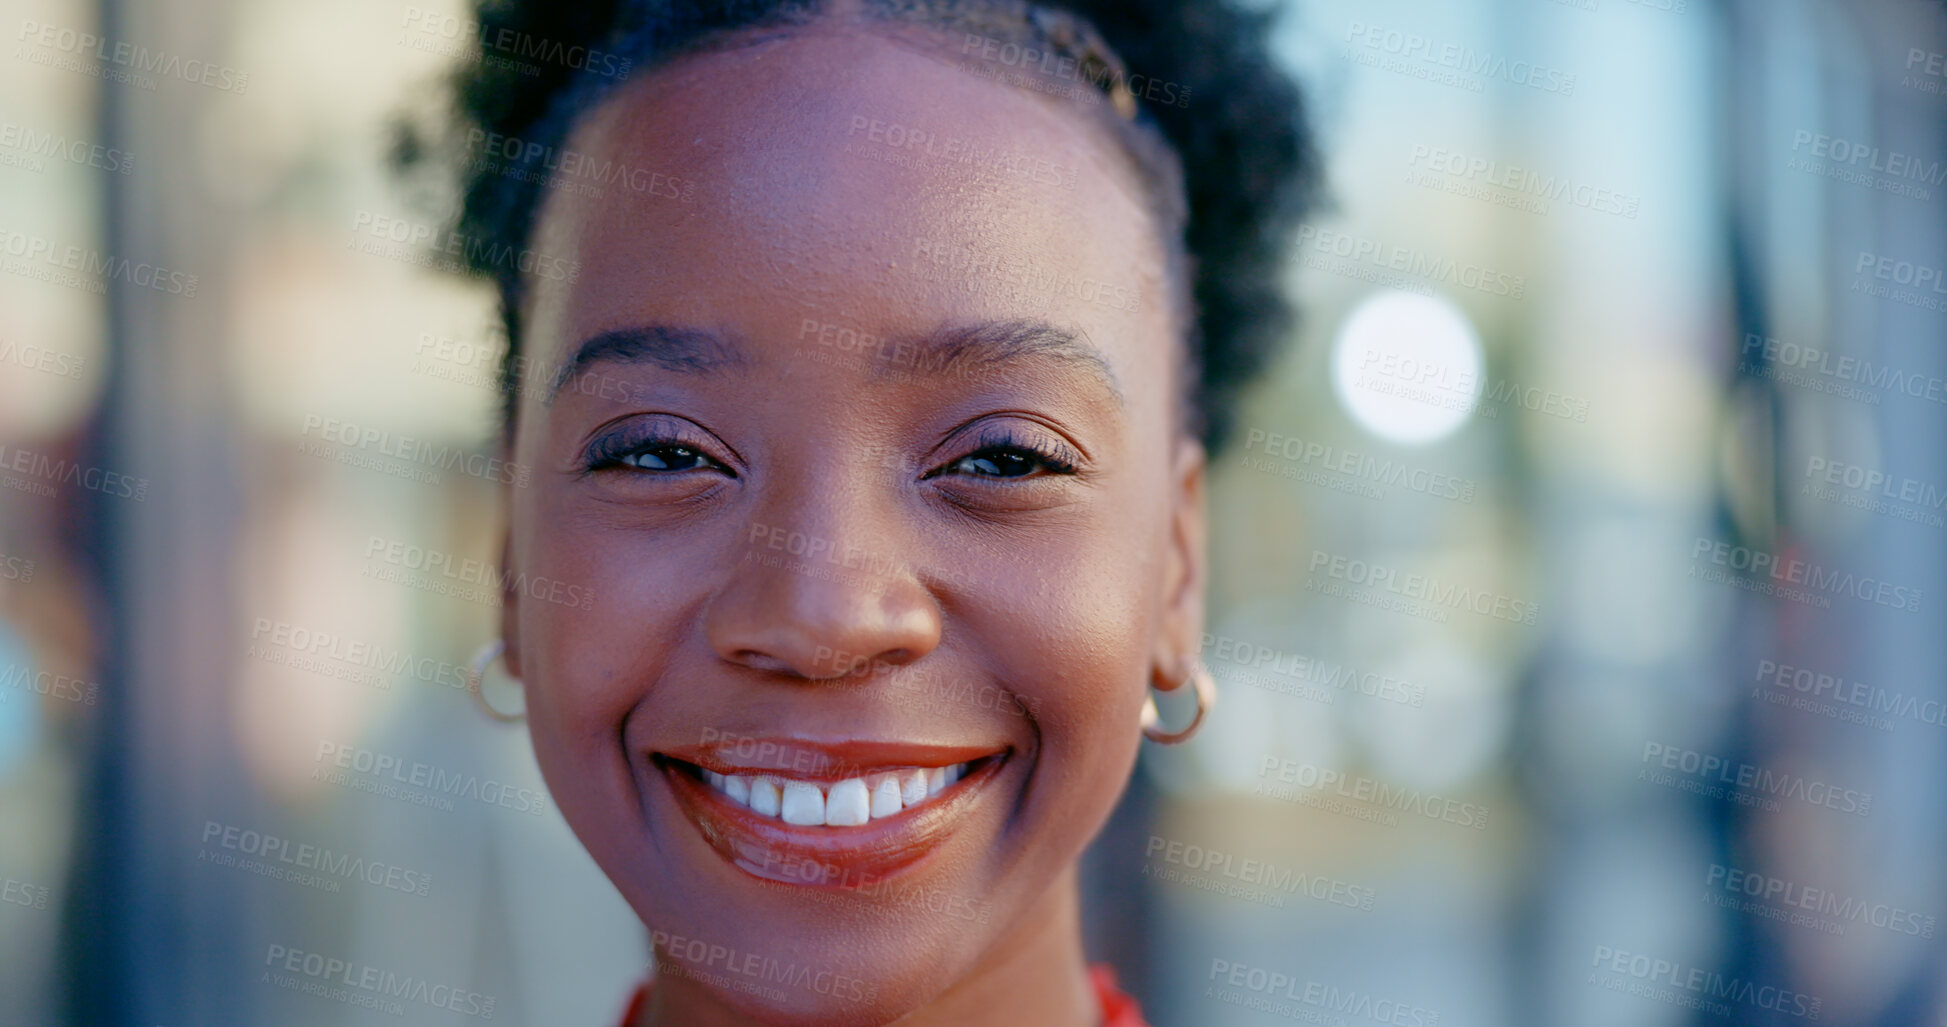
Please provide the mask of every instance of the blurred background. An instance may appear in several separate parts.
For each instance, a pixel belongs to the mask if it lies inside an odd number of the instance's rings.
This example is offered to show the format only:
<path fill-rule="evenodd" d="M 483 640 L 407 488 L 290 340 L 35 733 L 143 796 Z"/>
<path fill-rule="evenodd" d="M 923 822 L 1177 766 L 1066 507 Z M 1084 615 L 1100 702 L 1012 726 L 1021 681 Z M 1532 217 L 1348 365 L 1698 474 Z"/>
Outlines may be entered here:
<path fill-rule="evenodd" d="M 1214 476 L 1210 664 L 1222 704 L 1189 746 L 1148 750 L 1126 802 L 1088 859 L 1093 942 L 1159 1026 L 1288 1022 L 1404 1025 L 1947 1024 L 1947 837 L 1947 143 L 1947 11 L 1931 0 L 1312 0 L 1280 21 L 1275 45 L 1309 89 L 1333 196 L 1300 237 L 1289 280 L 1306 314 L 1293 354 L 1251 398 Z M 490 446 L 499 340 L 486 290 L 421 265 L 372 226 L 420 217 L 384 165 L 393 115 L 434 101 L 442 72 L 472 52 L 458 1 L 8 0 L 0 97 L 0 1025 L 119 1024 L 611 1023 L 649 958 L 640 927 L 546 801 L 525 736 L 474 708 L 461 669 L 493 631 L 495 609 L 384 558 L 396 546 L 491 562 L 498 525 Z M 276 945 L 452 986 L 470 1007 L 360 1005 L 263 970 Z"/>

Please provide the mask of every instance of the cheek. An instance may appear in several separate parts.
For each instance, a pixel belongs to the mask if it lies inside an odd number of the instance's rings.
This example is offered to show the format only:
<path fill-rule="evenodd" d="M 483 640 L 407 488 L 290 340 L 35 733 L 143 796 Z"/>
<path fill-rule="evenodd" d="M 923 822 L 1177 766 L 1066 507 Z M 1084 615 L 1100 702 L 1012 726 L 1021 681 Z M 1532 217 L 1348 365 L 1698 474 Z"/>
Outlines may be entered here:
<path fill-rule="evenodd" d="M 641 562 L 641 557 L 617 558 L 603 532 L 568 528 L 574 521 L 560 499 L 538 483 L 530 495 L 518 497 L 511 513 L 514 544 L 507 571 L 518 581 L 559 583 L 561 592 L 578 600 L 565 602 L 522 595 L 516 608 L 521 668 L 527 696 L 529 729 L 544 770 L 553 778 L 562 774 L 610 774 L 627 760 L 620 742 L 624 722 L 642 701 L 641 683 L 652 679 L 669 652 L 670 641 L 662 636 L 677 619 L 670 606 L 681 598 L 644 586 L 648 582 L 682 580 Z"/>
<path fill-rule="evenodd" d="M 1103 815 L 1119 792 L 1140 743 L 1139 716 L 1149 677 L 1151 649 L 1163 601 L 1157 582 L 1168 526 L 1153 517 L 1134 518 L 1109 514 L 1099 523 L 1076 533 L 1081 545 L 1066 553 L 1040 553 L 1034 569 L 1017 568 L 1021 578 L 1013 592 L 1028 592 L 1032 598 L 1011 607 L 1003 631 L 988 642 L 999 651 L 1017 653 L 1010 675 L 1019 682 L 1042 739 L 1044 764 L 1037 771 L 1055 777 L 1063 792 Z M 1124 510 L 1138 507 L 1103 504 Z"/>

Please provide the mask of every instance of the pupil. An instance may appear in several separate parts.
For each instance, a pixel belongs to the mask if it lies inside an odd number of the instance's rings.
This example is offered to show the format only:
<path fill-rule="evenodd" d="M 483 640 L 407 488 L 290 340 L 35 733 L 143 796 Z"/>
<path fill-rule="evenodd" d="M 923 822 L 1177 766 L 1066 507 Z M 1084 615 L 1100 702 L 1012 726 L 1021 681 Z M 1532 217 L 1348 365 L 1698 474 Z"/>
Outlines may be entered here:
<path fill-rule="evenodd" d="M 678 469 L 677 464 L 688 466 L 696 455 L 686 447 L 674 446 L 672 447 L 660 447 L 644 452 L 638 459 L 639 465 L 652 469 Z"/>
<path fill-rule="evenodd" d="M 1031 462 L 1019 454 L 1002 452 L 977 455 L 969 459 L 975 468 L 981 474 L 1005 477 L 1019 476 L 1031 472 Z"/>

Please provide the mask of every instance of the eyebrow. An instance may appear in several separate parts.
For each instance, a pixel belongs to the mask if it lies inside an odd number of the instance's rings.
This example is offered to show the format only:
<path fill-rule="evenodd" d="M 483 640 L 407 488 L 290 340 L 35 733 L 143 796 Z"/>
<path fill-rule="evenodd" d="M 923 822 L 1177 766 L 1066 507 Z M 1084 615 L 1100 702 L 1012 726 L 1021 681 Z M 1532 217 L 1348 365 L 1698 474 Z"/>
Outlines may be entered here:
<path fill-rule="evenodd" d="M 674 373 L 689 374 L 707 373 L 727 367 L 744 367 L 748 362 L 738 349 L 716 334 L 704 329 L 651 324 L 602 332 L 583 341 L 576 348 L 574 354 L 551 379 L 543 406 L 551 404 L 561 389 L 598 364 L 608 362 L 652 364 Z"/>
<path fill-rule="evenodd" d="M 1125 400 L 1115 371 L 1100 350 L 1079 333 L 1031 318 L 944 327 L 916 339 L 895 341 L 880 351 L 875 374 L 880 378 L 911 375 L 915 369 L 944 376 L 968 374 L 971 370 L 1031 357 L 1051 359 L 1074 366 L 1098 378 L 1120 406 Z"/>
<path fill-rule="evenodd" d="M 904 377 L 920 373 L 942 376 L 965 375 L 976 369 L 1032 358 L 1050 359 L 1076 367 L 1099 380 L 1120 407 L 1125 402 L 1119 379 L 1101 351 L 1080 333 L 1035 319 L 1016 319 L 945 326 L 917 337 L 886 340 L 875 355 L 875 378 Z M 553 378 L 547 394 L 549 404 L 564 386 L 602 362 L 648 363 L 677 374 L 702 374 L 728 368 L 743 370 L 750 364 L 747 356 L 735 343 L 705 328 L 651 324 L 602 332 L 583 341 Z"/>

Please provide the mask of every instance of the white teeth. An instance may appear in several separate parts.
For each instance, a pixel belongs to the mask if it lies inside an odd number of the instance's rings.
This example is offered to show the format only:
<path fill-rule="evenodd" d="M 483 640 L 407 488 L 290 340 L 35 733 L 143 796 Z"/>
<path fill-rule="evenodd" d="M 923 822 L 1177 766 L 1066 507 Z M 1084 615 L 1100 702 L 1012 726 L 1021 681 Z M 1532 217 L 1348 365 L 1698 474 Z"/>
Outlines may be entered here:
<path fill-rule="evenodd" d="M 824 795 L 816 785 L 798 781 L 786 781 L 783 786 L 781 817 L 787 823 L 801 826 L 824 825 L 826 818 L 826 805 Z"/>
<path fill-rule="evenodd" d="M 912 768 L 844 780 L 826 787 L 814 782 L 789 780 L 766 775 L 728 775 L 702 768 L 701 777 L 717 791 L 732 801 L 764 816 L 780 818 L 791 825 L 849 827 L 892 816 L 938 795 L 965 775 L 966 763 L 948 767 Z"/>
<path fill-rule="evenodd" d="M 831 787 L 826 803 L 824 822 L 829 826 L 859 826 L 870 820 L 870 797 L 864 782 L 856 777 L 839 782 Z"/>
<path fill-rule="evenodd" d="M 897 814 L 903 807 L 901 790 L 898 776 L 893 774 L 882 774 L 877 776 L 871 791 L 870 814 L 872 818 L 882 818 Z"/>
<path fill-rule="evenodd" d="M 749 806 L 755 812 L 773 817 L 779 816 L 781 809 L 781 798 L 779 789 L 775 781 L 768 777 L 756 777 L 750 785 Z"/>

